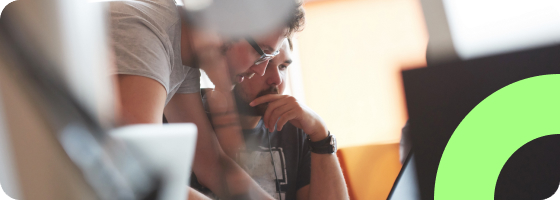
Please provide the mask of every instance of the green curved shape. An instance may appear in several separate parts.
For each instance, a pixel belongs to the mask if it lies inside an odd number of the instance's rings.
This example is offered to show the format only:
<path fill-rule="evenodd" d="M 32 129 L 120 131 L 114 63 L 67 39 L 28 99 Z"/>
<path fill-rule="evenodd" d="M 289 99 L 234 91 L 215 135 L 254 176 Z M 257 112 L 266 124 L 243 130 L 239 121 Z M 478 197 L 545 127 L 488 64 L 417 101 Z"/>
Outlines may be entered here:
<path fill-rule="evenodd" d="M 434 200 L 458 200 L 462 199 L 471 200 L 489 200 L 494 199 L 495 186 L 499 175 L 502 168 L 513 153 L 525 144 L 539 137 L 554 134 L 560 134 L 560 74 L 533 77 L 513 83 L 495 92 L 480 103 L 464 118 L 452 135 L 444 151 L 439 164 L 435 182 L 434 195 Z"/>

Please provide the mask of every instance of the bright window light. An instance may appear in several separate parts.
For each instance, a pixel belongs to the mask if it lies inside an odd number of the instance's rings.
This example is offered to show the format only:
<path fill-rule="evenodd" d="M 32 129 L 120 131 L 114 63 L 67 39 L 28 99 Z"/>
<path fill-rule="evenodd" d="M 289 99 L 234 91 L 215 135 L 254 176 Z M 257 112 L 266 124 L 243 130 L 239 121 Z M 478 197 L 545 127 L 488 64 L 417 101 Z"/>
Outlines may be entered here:
<path fill-rule="evenodd" d="M 514 51 L 531 48 L 556 44 L 560 43 L 560 1 L 556 0 L 447 0 L 443 0 L 453 42 L 457 52 L 462 59 L 469 59 L 489 55 Z"/>

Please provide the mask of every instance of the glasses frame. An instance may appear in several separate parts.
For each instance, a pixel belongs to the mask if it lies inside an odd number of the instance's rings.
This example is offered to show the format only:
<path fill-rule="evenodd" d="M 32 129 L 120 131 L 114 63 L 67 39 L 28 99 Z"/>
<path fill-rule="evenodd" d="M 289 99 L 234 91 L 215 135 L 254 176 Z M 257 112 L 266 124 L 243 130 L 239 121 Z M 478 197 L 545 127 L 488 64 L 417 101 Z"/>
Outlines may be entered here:
<path fill-rule="evenodd" d="M 257 59 L 254 63 L 254 65 L 258 65 L 266 61 L 268 61 L 272 59 L 279 54 L 279 50 L 278 50 L 271 54 L 266 54 L 260 47 L 252 37 L 246 37 L 247 42 L 253 47 L 255 51 L 261 55 L 261 57 Z"/>

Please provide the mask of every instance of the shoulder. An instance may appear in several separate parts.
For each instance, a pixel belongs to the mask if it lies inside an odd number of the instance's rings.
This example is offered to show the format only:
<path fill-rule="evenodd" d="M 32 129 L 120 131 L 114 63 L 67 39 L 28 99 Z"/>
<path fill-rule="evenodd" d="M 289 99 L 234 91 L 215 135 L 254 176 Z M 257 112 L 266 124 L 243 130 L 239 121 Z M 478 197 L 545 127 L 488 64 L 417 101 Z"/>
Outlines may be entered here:
<path fill-rule="evenodd" d="M 114 0 L 109 2 L 111 11 L 135 11 L 133 10 L 140 11 L 153 12 L 164 11 L 177 13 L 177 6 L 174 0 Z"/>
<path fill-rule="evenodd" d="M 109 18 L 111 26 L 110 31 L 111 41 L 116 59 L 117 74 L 137 75 L 147 77 L 155 80 L 162 84 L 168 93 L 171 91 L 171 75 L 174 62 L 179 62 L 180 56 L 175 56 L 176 44 L 177 36 L 180 29 L 177 25 L 180 21 L 177 7 L 174 0 L 118 0 L 109 2 L 109 10 L 110 14 Z"/>
<path fill-rule="evenodd" d="M 111 1 L 109 7 L 111 21 L 113 24 L 121 22 L 125 22 L 129 19 L 140 19 L 144 20 L 148 23 L 152 23 L 152 25 L 157 25 L 166 28 L 176 23 L 180 19 L 177 6 L 173 0 L 118 0 L 116 1 Z"/>

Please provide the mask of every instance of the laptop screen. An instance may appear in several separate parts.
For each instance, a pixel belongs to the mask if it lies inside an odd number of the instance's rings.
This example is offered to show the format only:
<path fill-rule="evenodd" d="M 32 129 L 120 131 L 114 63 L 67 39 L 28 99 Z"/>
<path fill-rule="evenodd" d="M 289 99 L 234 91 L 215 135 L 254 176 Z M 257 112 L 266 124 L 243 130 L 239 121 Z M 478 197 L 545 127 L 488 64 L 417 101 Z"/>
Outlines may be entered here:
<path fill-rule="evenodd" d="M 403 166 L 388 197 L 389 200 L 405 199 L 408 200 L 420 200 L 420 196 L 417 179 L 414 155 L 410 154 Z"/>

